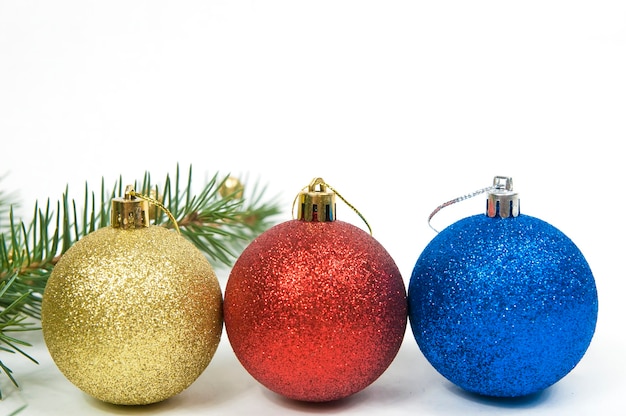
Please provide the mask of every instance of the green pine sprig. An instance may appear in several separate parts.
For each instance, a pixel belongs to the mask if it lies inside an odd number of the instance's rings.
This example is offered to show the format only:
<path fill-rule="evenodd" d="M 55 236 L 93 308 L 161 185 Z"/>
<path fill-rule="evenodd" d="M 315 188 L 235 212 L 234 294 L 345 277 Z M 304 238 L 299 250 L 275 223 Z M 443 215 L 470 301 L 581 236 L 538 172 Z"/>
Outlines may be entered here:
<path fill-rule="evenodd" d="M 187 182 L 182 188 L 178 169 L 174 180 L 166 179 L 162 194 L 164 206 L 168 208 L 175 219 L 183 235 L 191 241 L 210 258 L 219 264 L 231 266 L 232 261 L 248 242 L 273 224 L 272 218 L 280 213 L 276 200 L 263 203 L 266 187 L 260 188 L 258 182 L 254 184 L 248 194 L 240 199 L 236 191 L 224 196 L 221 191 L 229 177 L 218 179 L 218 175 L 213 176 L 199 193 L 194 195 L 189 191 L 191 187 L 191 167 Z M 154 222 L 169 227 L 174 226 L 163 211 L 158 211 Z M 150 188 L 150 181 L 147 177 L 141 191 L 145 194 Z M 160 196 L 157 188 L 156 195 Z"/>
<path fill-rule="evenodd" d="M 26 222 L 15 218 L 14 211 L 7 194 L 0 191 L 0 359 L 4 353 L 18 353 L 36 363 L 24 350 L 30 344 L 7 334 L 17 332 L 39 330 L 37 322 L 40 318 L 42 299 L 47 280 L 59 259 L 72 245 L 88 234 L 110 224 L 111 201 L 114 197 L 122 196 L 126 183 L 120 177 L 108 191 L 103 178 L 98 192 L 91 191 L 87 183 L 80 204 L 70 198 L 67 187 L 59 201 L 53 204 L 49 200 L 42 207 L 36 202 L 31 220 Z M 265 202 L 264 198 L 267 188 L 254 183 L 250 189 L 244 188 L 243 194 L 235 192 L 224 193 L 225 184 L 229 177 L 216 174 L 195 193 L 192 187 L 192 166 L 184 179 L 177 165 L 175 175 L 167 175 L 162 186 L 153 183 L 150 174 L 146 172 L 141 182 L 135 181 L 131 184 L 142 194 L 159 201 L 175 220 L 176 225 L 163 210 L 155 207 L 152 223 L 173 229 L 177 225 L 181 233 L 199 249 L 215 267 L 230 266 L 243 248 L 254 238 L 273 225 L 274 219 L 281 211 L 275 198 Z M 18 384 L 10 369 L 0 360 L 0 374 L 7 375 L 14 385 Z"/>

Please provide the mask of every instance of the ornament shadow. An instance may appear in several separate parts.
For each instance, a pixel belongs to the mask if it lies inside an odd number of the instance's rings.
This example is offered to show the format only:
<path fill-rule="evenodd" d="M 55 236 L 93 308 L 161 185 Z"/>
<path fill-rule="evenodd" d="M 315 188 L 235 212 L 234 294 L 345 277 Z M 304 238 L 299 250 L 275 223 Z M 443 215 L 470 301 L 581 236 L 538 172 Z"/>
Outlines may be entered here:
<path fill-rule="evenodd" d="M 484 396 L 479 394 L 468 392 L 454 385 L 450 385 L 446 387 L 451 393 L 461 398 L 478 404 L 505 409 L 528 409 L 538 407 L 547 401 L 548 401 L 551 395 L 551 388 L 548 388 L 542 391 L 524 396 L 518 397 L 494 397 Z"/>
<path fill-rule="evenodd" d="M 337 413 L 353 411 L 358 411 L 359 408 L 370 409 L 376 408 L 385 409 L 400 403 L 404 403 L 411 402 L 418 394 L 413 387 L 412 383 L 406 383 L 388 382 L 391 380 L 376 380 L 374 383 L 364 389 L 349 396 L 341 399 L 325 402 L 309 402 L 294 400 L 280 395 L 262 386 L 259 387 L 263 389 L 263 396 L 278 407 L 291 411 L 303 413 L 322 414 Z"/>
<path fill-rule="evenodd" d="M 276 405 L 285 409 L 295 411 L 306 413 L 320 413 L 339 412 L 356 407 L 361 401 L 359 397 L 364 392 L 360 392 L 348 397 L 332 401 L 324 402 L 308 402 L 295 400 L 282 396 L 263 387 L 263 395 Z"/>
<path fill-rule="evenodd" d="M 132 415 L 153 414 L 157 414 L 161 412 L 165 412 L 177 406 L 176 402 L 178 397 L 176 396 L 160 402 L 152 404 L 133 406 L 135 405 L 118 405 L 104 402 L 89 396 L 86 396 L 86 400 L 92 408 L 111 414 L 122 415 Z"/>
<path fill-rule="evenodd" d="M 216 408 L 225 403 L 233 401 L 238 397 L 248 394 L 257 387 L 257 383 L 243 368 L 230 348 L 227 339 L 219 347 L 213 362 L 209 365 L 203 374 L 188 389 L 172 399 L 181 399 L 179 406 L 189 409 L 206 409 Z"/>

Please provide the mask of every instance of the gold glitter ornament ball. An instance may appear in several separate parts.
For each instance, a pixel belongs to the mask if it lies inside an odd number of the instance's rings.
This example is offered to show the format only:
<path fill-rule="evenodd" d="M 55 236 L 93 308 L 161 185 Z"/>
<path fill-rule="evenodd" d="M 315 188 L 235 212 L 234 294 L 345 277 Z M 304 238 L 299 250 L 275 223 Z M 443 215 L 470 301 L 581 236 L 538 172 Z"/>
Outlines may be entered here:
<path fill-rule="evenodd" d="M 159 402 L 179 393 L 191 385 L 208 366 L 219 344 L 223 324 L 221 288 L 210 264 L 198 249 L 177 233 L 158 226 L 124 229 L 111 226 L 97 230 L 78 241 L 64 254 L 53 270 L 43 295 L 41 318 L 44 340 L 54 362 L 67 379 L 84 392 L 100 400 L 114 404 L 139 405 Z"/>

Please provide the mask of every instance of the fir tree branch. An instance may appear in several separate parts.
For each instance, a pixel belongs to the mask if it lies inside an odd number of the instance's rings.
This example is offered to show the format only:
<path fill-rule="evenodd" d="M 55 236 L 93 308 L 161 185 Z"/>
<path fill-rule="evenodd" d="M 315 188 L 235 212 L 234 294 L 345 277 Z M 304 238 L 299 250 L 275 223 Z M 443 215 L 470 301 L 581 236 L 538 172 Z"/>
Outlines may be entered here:
<path fill-rule="evenodd" d="M 0 188 L 0 233 L 6 232 L 7 225 L 4 220 L 8 214 L 11 207 L 17 206 L 16 197 L 15 192 L 8 193 Z M 0 182 L 4 179 L 4 175 L 0 177 Z"/>
<path fill-rule="evenodd" d="M 15 299 L 6 307 L 0 311 L 0 352 L 18 353 L 35 363 L 38 362 L 22 350 L 19 346 L 30 346 L 30 344 L 8 335 L 9 332 L 18 332 L 39 329 L 32 326 L 33 322 L 25 322 L 26 316 L 19 313 L 19 309 L 25 302 L 30 292 L 26 292 L 21 296 Z M 4 298 L 8 290 L 15 282 L 18 276 L 15 272 L 8 280 L 0 282 L 0 298 Z M 0 359 L 0 373 L 4 373 L 17 388 L 18 384 L 10 369 Z M 0 401 L 2 398 L 2 393 L 0 390 Z"/>
<path fill-rule="evenodd" d="M 15 219 L 12 205 L 6 202 L 6 194 L 0 192 L 0 215 L 9 217 L 7 222 L 0 220 L 0 352 L 18 353 L 36 362 L 19 347 L 28 344 L 6 334 L 7 332 L 40 329 L 31 326 L 34 320 L 40 319 L 41 303 L 46 283 L 54 267 L 63 254 L 75 243 L 93 231 L 109 225 L 110 221 L 111 200 L 117 196 L 122 196 L 125 184 L 121 177 L 113 184 L 112 191 L 106 190 L 104 177 L 101 182 L 98 196 L 85 184 L 81 210 L 74 199 L 70 199 L 67 188 L 53 210 L 50 200 L 43 206 L 35 205 L 32 219 L 27 223 Z M 174 176 L 167 175 L 160 193 L 158 185 L 153 185 L 149 172 L 145 172 L 142 182 L 135 181 L 133 185 L 145 195 L 153 194 L 173 215 L 182 234 L 198 247 L 214 266 L 231 266 L 233 260 L 248 242 L 273 224 L 273 218 L 281 212 L 275 201 L 262 202 L 266 189 L 254 184 L 251 192 L 244 191 L 243 197 L 237 192 L 226 193 L 220 192 L 229 176 L 220 179 L 217 173 L 195 195 L 192 191 L 192 166 L 183 185 L 178 165 Z M 175 224 L 158 208 L 151 213 L 154 224 L 172 228 Z M 8 367 L 0 360 L 0 373 L 4 373 L 17 387 L 17 382 Z"/>

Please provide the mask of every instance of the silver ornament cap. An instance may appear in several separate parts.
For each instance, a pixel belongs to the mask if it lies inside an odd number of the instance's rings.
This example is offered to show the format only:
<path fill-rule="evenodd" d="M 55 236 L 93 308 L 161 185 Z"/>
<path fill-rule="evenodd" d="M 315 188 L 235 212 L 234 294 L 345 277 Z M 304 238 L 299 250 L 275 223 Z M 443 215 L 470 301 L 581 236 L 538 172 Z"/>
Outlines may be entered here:
<path fill-rule="evenodd" d="M 519 197 L 517 193 L 513 191 L 513 178 L 501 176 L 496 176 L 493 181 L 493 185 L 488 192 L 486 215 L 491 218 L 498 217 L 502 218 L 517 217 L 520 212 L 520 206 Z"/>

